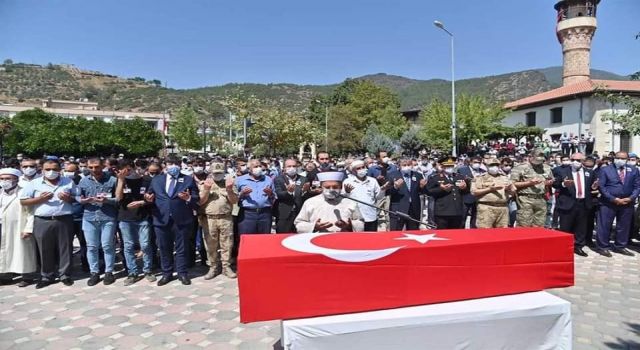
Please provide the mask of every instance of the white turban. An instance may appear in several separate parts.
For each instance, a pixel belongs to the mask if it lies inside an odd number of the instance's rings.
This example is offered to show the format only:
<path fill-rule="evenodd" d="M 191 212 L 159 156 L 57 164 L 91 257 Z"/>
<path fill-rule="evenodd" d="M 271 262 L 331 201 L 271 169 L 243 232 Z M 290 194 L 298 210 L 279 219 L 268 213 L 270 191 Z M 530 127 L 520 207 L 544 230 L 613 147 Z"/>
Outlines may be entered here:
<path fill-rule="evenodd" d="M 18 178 L 23 175 L 21 171 L 14 168 L 2 168 L 4 169 L 0 169 L 0 175 L 12 175 L 18 177 Z"/>
<path fill-rule="evenodd" d="M 321 172 L 317 174 L 318 179 L 320 182 L 329 181 L 335 181 L 342 182 L 344 177 L 344 172 L 339 172 L 329 171 L 327 172 Z"/>
<path fill-rule="evenodd" d="M 351 164 L 351 169 L 353 169 L 357 167 L 364 166 L 365 164 L 363 160 L 354 160 Z"/>

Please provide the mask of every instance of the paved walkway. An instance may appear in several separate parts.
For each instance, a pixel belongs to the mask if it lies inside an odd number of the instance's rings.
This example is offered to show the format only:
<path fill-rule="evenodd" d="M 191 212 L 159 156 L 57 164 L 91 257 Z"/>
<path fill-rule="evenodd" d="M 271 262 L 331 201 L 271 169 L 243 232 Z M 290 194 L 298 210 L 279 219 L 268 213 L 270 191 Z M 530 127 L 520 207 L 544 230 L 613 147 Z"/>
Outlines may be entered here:
<path fill-rule="evenodd" d="M 19 288 L 14 285 L 0 286 L 0 349 L 126 349 L 130 350 L 149 349 L 279 349 L 280 328 L 278 322 L 267 322 L 245 325 L 239 323 L 237 282 L 221 276 L 206 282 L 202 277 L 206 270 L 200 267 L 195 270 L 192 286 L 182 286 L 177 280 L 161 288 L 142 280 L 130 287 L 123 287 L 124 278 L 120 278 L 111 286 L 98 285 L 94 287 L 86 287 L 86 276 L 69 288 L 59 283 L 40 290 L 33 287 Z M 617 255 L 608 260 L 591 252 L 589 258 L 576 258 L 576 286 L 550 292 L 573 302 L 574 349 L 640 349 L 640 256 L 628 257 Z"/>

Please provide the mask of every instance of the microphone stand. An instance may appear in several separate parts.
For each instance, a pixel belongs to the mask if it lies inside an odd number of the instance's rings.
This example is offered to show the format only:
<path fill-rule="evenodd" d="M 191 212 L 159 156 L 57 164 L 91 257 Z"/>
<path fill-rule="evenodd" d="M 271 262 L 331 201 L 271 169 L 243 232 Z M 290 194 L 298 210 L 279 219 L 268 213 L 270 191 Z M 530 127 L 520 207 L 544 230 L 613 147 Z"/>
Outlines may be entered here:
<path fill-rule="evenodd" d="M 437 227 L 426 222 L 421 221 L 413 218 L 409 215 L 401 212 L 388 210 L 356 199 L 350 197 L 342 193 L 336 193 L 339 197 L 351 200 L 356 202 L 385 212 L 392 215 L 423 225 L 429 229 L 437 229 Z"/>

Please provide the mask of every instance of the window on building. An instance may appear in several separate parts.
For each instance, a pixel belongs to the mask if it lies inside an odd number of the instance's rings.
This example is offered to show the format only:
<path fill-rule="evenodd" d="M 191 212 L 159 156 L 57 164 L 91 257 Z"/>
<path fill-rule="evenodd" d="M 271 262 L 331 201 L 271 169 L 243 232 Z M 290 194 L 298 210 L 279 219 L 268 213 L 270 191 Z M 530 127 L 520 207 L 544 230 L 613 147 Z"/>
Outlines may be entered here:
<path fill-rule="evenodd" d="M 550 110 L 551 114 L 551 119 L 550 123 L 553 124 L 558 124 L 562 123 L 562 107 L 557 107 L 559 108 L 554 108 Z"/>
<path fill-rule="evenodd" d="M 526 114 L 526 126 L 529 127 L 535 127 L 536 125 L 536 112 L 529 112 L 527 113 Z"/>

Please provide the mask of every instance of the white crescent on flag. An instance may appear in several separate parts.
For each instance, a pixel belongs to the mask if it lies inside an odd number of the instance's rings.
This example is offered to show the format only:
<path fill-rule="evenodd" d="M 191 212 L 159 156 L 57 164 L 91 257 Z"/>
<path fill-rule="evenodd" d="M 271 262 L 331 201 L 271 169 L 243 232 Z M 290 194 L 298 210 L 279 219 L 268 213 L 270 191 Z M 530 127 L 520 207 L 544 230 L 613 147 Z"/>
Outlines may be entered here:
<path fill-rule="evenodd" d="M 332 259 L 345 262 L 363 262 L 376 260 L 385 257 L 394 253 L 405 246 L 400 246 L 378 250 L 351 250 L 335 249 L 323 247 L 314 244 L 312 240 L 318 237 L 335 234 L 346 234 L 338 232 L 321 232 L 317 233 L 304 233 L 291 235 L 282 241 L 283 246 L 291 250 L 305 253 L 320 254 Z M 435 237 L 436 234 L 417 235 L 415 234 L 404 233 L 405 237 L 395 238 L 397 240 L 414 240 L 423 244 L 431 240 L 448 240 L 445 238 Z"/>

